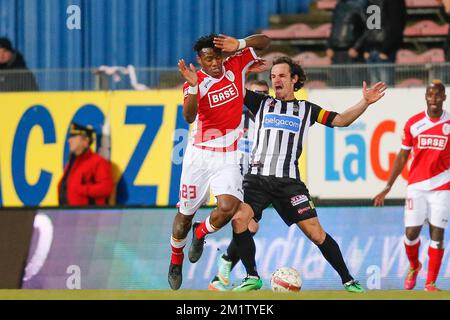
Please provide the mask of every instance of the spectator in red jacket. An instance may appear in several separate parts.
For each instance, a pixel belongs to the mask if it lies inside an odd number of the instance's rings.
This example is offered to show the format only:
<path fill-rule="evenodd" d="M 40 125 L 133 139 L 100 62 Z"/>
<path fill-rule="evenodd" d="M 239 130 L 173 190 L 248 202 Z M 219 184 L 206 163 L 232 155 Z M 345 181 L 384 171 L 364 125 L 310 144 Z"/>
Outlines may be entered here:
<path fill-rule="evenodd" d="M 103 205 L 107 205 L 107 199 L 111 194 L 113 190 L 113 181 L 111 164 L 106 160 L 91 150 L 90 145 L 92 144 L 94 131 L 91 126 L 85 127 L 72 122 L 70 129 L 70 137 L 68 141 L 70 150 L 70 158 L 65 168 L 63 176 L 58 186 L 58 196 L 60 205 L 76 206 Z"/>

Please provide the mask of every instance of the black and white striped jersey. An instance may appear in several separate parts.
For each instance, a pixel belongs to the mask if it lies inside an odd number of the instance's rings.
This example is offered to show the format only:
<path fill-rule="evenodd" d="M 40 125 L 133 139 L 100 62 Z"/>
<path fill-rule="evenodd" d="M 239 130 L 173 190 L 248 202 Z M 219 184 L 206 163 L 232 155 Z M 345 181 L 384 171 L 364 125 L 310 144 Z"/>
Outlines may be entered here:
<path fill-rule="evenodd" d="M 328 111 L 308 101 L 300 100 L 282 101 L 269 96 L 261 95 L 246 89 L 246 94 L 244 102 L 246 106 L 250 109 L 255 116 L 254 134 L 249 173 L 252 174 L 285 178 L 301 179 L 298 167 L 298 161 L 303 150 L 309 127 L 318 122 L 332 128 L 331 124 L 337 113 Z"/>

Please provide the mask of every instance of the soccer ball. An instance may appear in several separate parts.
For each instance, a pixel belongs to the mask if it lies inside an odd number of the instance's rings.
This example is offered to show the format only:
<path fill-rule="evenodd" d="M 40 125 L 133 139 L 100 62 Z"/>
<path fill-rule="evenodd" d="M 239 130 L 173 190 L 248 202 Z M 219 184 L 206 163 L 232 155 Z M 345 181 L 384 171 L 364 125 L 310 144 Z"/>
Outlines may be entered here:
<path fill-rule="evenodd" d="M 300 274 L 296 269 L 288 267 L 281 267 L 275 271 L 272 275 L 271 280 L 271 285 L 272 291 L 277 292 L 297 292 L 301 290 L 302 280 Z"/>

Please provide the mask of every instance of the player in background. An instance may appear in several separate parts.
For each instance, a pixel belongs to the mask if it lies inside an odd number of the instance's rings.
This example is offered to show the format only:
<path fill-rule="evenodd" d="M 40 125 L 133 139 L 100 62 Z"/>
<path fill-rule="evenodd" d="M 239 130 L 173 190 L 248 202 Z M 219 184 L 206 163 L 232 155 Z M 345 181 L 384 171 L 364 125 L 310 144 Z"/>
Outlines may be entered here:
<path fill-rule="evenodd" d="M 254 124 L 254 116 L 248 108 L 244 104 L 244 108 L 242 116 L 241 125 L 244 131 L 243 137 L 239 141 L 238 146 L 238 150 L 240 154 L 240 165 L 241 173 L 243 176 L 248 172 L 250 155 L 252 147 L 253 142 Z M 246 88 L 257 93 L 269 95 L 269 87 L 268 83 L 264 80 L 252 80 L 247 83 Z"/>
<path fill-rule="evenodd" d="M 349 108 L 342 113 L 330 112 L 310 102 L 296 99 L 294 93 L 303 87 L 306 77 L 301 66 L 288 57 L 281 57 L 274 60 L 271 72 L 271 79 L 276 98 L 255 93 L 247 89 L 244 103 L 255 116 L 255 130 L 250 169 L 244 180 L 244 202 L 238 211 L 250 211 L 254 218 L 249 221 L 249 230 L 257 230 L 256 223 L 261 219 L 263 210 L 271 204 L 287 225 L 296 224 L 311 241 L 317 245 L 324 257 L 338 273 L 346 291 L 358 293 L 365 291 L 360 284 L 350 275 L 338 245 L 334 239 L 324 231 L 318 219 L 315 207 L 306 186 L 301 180 L 298 164 L 307 136 L 308 128 L 316 122 L 329 127 L 346 127 L 359 118 L 368 107 L 383 97 L 387 86 L 380 81 L 370 88 L 363 82 L 362 99 L 355 105 Z M 245 247 L 247 251 L 241 252 L 232 238 L 226 253 L 219 258 L 218 273 L 208 286 L 210 290 L 222 291 L 227 289 L 231 268 L 241 259 L 252 255 L 255 264 L 252 268 L 246 268 L 248 275 L 233 291 L 246 291 L 257 290 L 262 287 L 262 282 L 257 272 L 255 260 L 256 249 L 253 237 L 250 237 L 251 244 Z"/>
<path fill-rule="evenodd" d="M 245 74 L 251 66 L 257 65 L 260 61 L 253 49 L 265 49 L 271 40 L 265 35 L 253 35 L 244 39 L 237 39 L 229 36 L 213 34 L 199 39 L 194 46 L 201 69 L 197 71 L 192 63 L 188 67 L 182 58 L 178 64 L 180 73 L 186 81 L 184 88 L 184 104 L 183 115 L 187 122 L 194 124 L 183 160 L 183 167 L 180 184 L 180 193 L 179 210 L 174 219 L 171 240 L 172 252 L 168 275 L 168 281 L 172 289 L 178 290 L 182 283 L 182 267 L 184 256 L 183 251 L 191 224 L 193 231 L 192 241 L 189 251 L 189 259 L 193 264 L 199 259 L 203 251 L 205 236 L 220 229 L 232 219 L 233 235 L 238 247 L 244 246 L 248 243 L 247 238 L 251 236 L 247 229 L 248 217 L 234 216 L 243 198 L 242 181 L 237 150 L 237 145 L 242 133 L 240 126 L 243 108 Z M 196 212 L 209 198 L 210 191 L 216 196 L 217 206 L 204 221 L 192 224 L 192 220 Z M 234 54 L 224 60 L 223 52 Z M 251 264 L 244 261 L 244 265 Z"/>
<path fill-rule="evenodd" d="M 445 88 L 441 81 L 435 80 L 427 86 L 425 98 L 427 105 L 427 109 L 411 117 L 405 124 L 401 148 L 396 158 L 389 178 L 385 187 L 374 199 L 374 206 L 384 206 L 384 199 L 391 189 L 394 183 L 408 161 L 408 157 L 412 151 L 413 156 L 409 175 L 404 215 L 405 232 L 404 243 L 410 266 L 403 286 L 407 290 L 411 290 L 415 287 L 418 274 L 423 266 L 419 260 L 420 234 L 423 225 L 428 219 L 431 241 L 428 250 L 429 261 L 427 278 L 425 285 L 425 291 L 439 291 L 436 285 L 436 281 L 444 253 L 444 233 L 450 214 L 450 143 L 450 114 L 443 107 L 443 103 L 446 99 Z"/>

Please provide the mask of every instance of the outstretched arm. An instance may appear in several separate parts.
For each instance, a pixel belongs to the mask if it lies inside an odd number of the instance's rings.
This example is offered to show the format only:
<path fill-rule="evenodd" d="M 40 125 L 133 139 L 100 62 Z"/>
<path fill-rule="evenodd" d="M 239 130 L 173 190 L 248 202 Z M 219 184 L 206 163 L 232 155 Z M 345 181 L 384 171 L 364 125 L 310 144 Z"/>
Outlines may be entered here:
<path fill-rule="evenodd" d="M 224 52 L 234 52 L 245 48 L 246 47 L 253 47 L 254 49 L 261 50 L 267 48 L 271 41 L 270 38 L 262 34 L 256 34 L 250 36 L 243 39 L 237 39 L 233 37 L 224 35 L 220 35 L 214 39 L 214 43 L 216 47 L 220 49 Z"/>
<path fill-rule="evenodd" d="M 368 106 L 376 102 L 381 99 L 384 95 L 387 87 L 385 83 L 379 82 L 374 85 L 368 89 L 365 80 L 363 83 L 363 98 L 355 105 L 349 108 L 342 113 L 338 114 L 334 119 L 331 126 L 338 127 L 344 127 L 348 126 L 364 113 Z"/>
<path fill-rule="evenodd" d="M 391 188 L 399 175 L 402 171 L 408 160 L 409 155 L 412 150 L 401 149 L 396 158 L 394 162 L 392 170 L 390 176 L 384 189 L 380 193 L 375 196 L 374 201 L 374 206 L 383 206 L 386 195 L 390 192 Z"/>
<path fill-rule="evenodd" d="M 185 99 L 183 111 L 183 115 L 185 119 L 188 123 L 194 122 L 197 115 L 198 107 L 198 101 L 197 97 L 198 93 L 198 78 L 196 70 L 193 64 L 191 63 L 188 69 L 185 62 L 183 59 L 180 59 L 178 63 L 179 70 L 184 79 L 187 81 L 190 87 L 188 93 L 188 97 Z"/>

